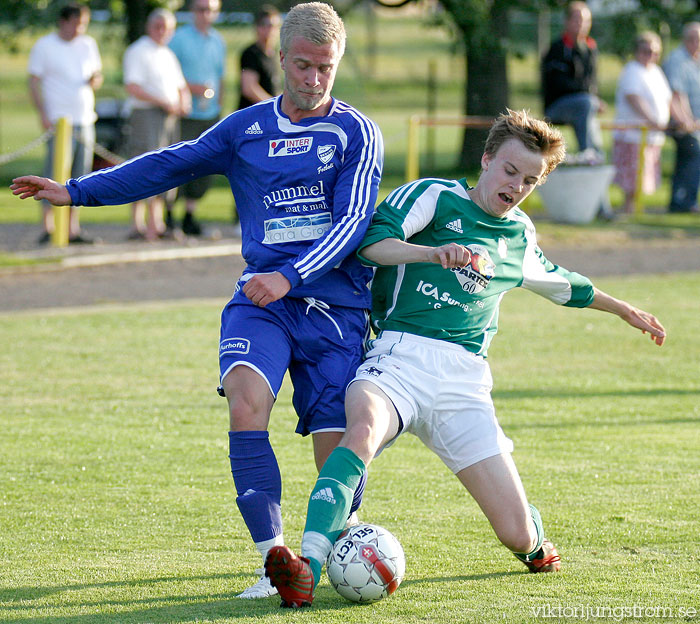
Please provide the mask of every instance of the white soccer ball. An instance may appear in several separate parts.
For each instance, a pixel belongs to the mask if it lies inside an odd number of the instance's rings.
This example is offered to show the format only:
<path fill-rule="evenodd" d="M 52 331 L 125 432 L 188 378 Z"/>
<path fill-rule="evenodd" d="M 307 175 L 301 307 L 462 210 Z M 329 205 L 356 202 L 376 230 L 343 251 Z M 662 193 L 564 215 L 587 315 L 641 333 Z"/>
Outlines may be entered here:
<path fill-rule="evenodd" d="M 353 602 L 369 603 L 378 601 L 393 593 L 402 581 L 405 571 L 405 559 L 403 550 L 397 539 L 386 529 L 376 525 L 362 524 L 347 528 L 337 539 L 327 560 L 327 572 L 330 582 L 340 595 Z"/>

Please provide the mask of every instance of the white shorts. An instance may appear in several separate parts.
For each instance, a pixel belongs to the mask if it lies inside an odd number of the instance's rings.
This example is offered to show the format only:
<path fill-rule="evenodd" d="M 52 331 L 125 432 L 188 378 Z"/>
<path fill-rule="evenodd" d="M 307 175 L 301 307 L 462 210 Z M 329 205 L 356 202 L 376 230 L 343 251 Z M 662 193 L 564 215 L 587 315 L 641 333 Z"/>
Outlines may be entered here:
<path fill-rule="evenodd" d="M 372 341 L 364 363 L 360 366 L 353 381 L 361 380 L 371 382 L 383 391 L 395 405 L 403 423 L 402 432 L 407 431 L 415 435 L 429 448 L 436 453 L 454 474 L 488 457 L 513 452 L 513 442 L 506 437 L 497 420 L 491 396 L 492 380 L 489 365 L 483 357 L 473 354 L 459 345 L 402 332 L 383 331 L 378 339 Z"/>

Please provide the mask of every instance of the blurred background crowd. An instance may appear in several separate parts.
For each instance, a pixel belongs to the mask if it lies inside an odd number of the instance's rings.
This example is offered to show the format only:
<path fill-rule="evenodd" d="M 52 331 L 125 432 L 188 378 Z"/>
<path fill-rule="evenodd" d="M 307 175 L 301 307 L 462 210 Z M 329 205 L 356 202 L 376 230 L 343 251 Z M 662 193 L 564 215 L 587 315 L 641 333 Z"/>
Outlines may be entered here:
<path fill-rule="evenodd" d="M 459 0 L 345 0 L 333 3 L 349 24 L 348 56 L 350 77 L 338 80 L 335 95 L 363 109 L 379 123 L 387 142 L 387 187 L 395 184 L 406 148 L 405 121 L 407 114 L 493 117 L 507 107 L 524 107 L 570 129 L 568 148 L 570 165 L 594 166 L 609 163 L 615 168 L 613 193 L 602 198 L 597 216 L 610 220 L 633 212 L 643 193 L 646 206 L 674 213 L 696 213 L 700 176 L 700 3 L 622 0 L 528 2 Z M 142 2 L 65 3 L 10 2 L 0 22 L 8 47 L 7 107 L 0 94 L 0 115 L 5 126 L 16 109 L 34 108 L 34 132 L 51 129 L 60 117 L 70 117 L 73 130 L 73 177 L 182 140 L 193 140 L 229 112 L 273 96 L 281 92 L 278 51 L 279 27 L 291 3 L 201 0 Z M 202 179 L 130 207 L 130 240 L 208 236 L 198 207 L 217 180 Z M 475 169 L 484 129 L 452 129 L 448 140 L 429 132 L 420 174 L 459 177 Z M 70 243 L 92 243 L 90 235 L 81 227 L 79 209 L 71 209 Z M 43 206 L 38 243 L 49 243 L 53 226 L 51 209 Z M 51 176 L 53 137 L 48 134 L 43 172 Z M 11 130 L 0 134 L 0 155 L 15 146 L 6 144 Z M 0 167 L 2 179 L 14 175 L 12 165 Z M 23 66 L 25 82 L 20 91 L 16 76 Z M 226 219 L 236 220 L 235 208 L 228 204 Z"/>

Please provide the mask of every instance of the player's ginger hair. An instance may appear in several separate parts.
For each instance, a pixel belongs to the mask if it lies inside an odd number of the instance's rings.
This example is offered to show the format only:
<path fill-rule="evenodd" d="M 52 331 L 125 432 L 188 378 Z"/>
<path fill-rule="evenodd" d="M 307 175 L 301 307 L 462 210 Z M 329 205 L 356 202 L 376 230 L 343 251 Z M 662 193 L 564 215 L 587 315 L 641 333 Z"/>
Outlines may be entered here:
<path fill-rule="evenodd" d="M 338 42 L 339 58 L 343 56 L 345 48 L 346 34 L 344 24 L 340 17 L 330 5 L 320 2 L 309 2 L 292 7 L 285 18 L 280 31 L 280 45 L 282 53 L 287 54 L 294 38 L 300 36 L 317 45 L 322 45 L 334 42 Z"/>
<path fill-rule="evenodd" d="M 505 113 L 501 114 L 492 125 L 484 146 L 484 153 L 494 156 L 498 150 L 508 139 L 515 138 L 522 142 L 525 147 L 531 151 L 541 153 L 546 160 L 546 168 L 538 183 L 543 183 L 549 173 L 555 169 L 563 160 L 566 152 L 564 138 L 560 131 L 544 121 L 533 117 L 525 110 L 514 111 L 507 108 Z"/>

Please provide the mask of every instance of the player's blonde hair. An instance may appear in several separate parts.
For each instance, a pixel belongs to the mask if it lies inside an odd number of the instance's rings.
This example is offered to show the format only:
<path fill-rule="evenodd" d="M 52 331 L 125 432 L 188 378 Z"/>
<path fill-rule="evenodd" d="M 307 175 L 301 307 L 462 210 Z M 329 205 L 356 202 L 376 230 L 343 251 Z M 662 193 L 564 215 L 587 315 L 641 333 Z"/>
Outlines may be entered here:
<path fill-rule="evenodd" d="M 280 45 L 282 53 L 287 54 L 294 38 L 300 36 L 315 44 L 320 45 L 337 42 L 340 58 L 343 54 L 345 49 L 346 34 L 342 19 L 330 5 L 320 2 L 308 2 L 292 7 L 285 18 L 280 31 Z"/>
<path fill-rule="evenodd" d="M 494 156 L 500 147 L 508 140 L 512 138 L 518 139 L 530 151 L 541 153 L 546 162 L 546 168 L 538 183 L 543 183 L 547 176 L 565 157 L 565 143 L 564 138 L 560 131 L 544 121 L 533 117 L 525 110 L 514 111 L 507 108 L 505 113 L 501 114 L 492 125 L 485 143 L 484 152 L 490 156 Z"/>

